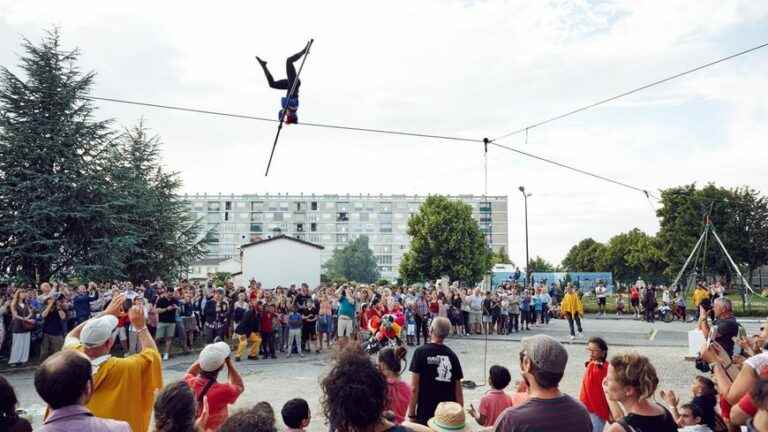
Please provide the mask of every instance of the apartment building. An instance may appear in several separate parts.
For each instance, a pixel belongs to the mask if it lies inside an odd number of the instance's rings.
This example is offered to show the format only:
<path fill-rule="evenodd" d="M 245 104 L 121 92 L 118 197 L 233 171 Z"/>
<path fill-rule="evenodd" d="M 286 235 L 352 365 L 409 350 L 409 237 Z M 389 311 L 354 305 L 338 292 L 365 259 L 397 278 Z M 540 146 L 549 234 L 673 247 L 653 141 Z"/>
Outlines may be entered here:
<path fill-rule="evenodd" d="M 215 242 L 209 246 L 208 258 L 223 258 L 239 256 L 241 245 L 277 234 L 284 234 L 324 246 L 323 262 L 331 257 L 334 250 L 363 235 L 368 237 L 382 276 L 391 279 L 397 278 L 400 260 L 409 247 L 410 240 L 407 234 L 407 223 L 410 215 L 418 211 L 427 196 L 402 195 L 270 194 L 234 195 L 188 194 L 182 197 L 188 202 L 190 211 L 196 218 L 201 218 L 214 233 Z M 448 197 L 469 204 L 473 209 L 473 215 L 490 246 L 496 251 L 503 247 L 508 248 L 507 196 L 488 196 L 461 195 Z"/>

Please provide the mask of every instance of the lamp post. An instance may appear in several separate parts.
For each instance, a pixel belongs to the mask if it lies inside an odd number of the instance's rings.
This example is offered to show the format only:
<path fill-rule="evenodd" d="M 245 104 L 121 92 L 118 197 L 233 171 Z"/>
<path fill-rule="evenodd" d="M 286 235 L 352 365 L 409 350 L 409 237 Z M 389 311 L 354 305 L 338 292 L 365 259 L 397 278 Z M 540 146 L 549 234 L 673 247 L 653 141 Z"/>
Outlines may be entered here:
<path fill-rule="evenodd" d="M 519 186 L 518 190 L 519 189 L 523 195 L 524 199 L 525 217 L 525 231 L 526 259 L 526 263 L 525 268 L 526 272 L 525 281 L 525 288 L 527 289 L 529 283 L 530 267 L 529 253 L 528 230 L 528 225 L 527 198 L 531 196 L 531 193 L 526 193 L 524 186 Z"/>

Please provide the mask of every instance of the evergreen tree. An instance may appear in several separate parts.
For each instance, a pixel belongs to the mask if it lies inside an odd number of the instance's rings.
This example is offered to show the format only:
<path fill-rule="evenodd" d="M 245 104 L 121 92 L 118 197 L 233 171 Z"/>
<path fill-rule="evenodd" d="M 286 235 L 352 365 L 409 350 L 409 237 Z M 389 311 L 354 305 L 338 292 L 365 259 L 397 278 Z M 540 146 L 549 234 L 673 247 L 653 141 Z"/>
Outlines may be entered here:
<path fill-rule="evenodd" d="M 25 76 L 20 77 L 4 67 L 0 68 L 0 267 L 26 281 L 47 280 L 50 276 L 76 273 L 86 276 L 119 277 L 121 252 L 131 247 L 133 239 L 126 232 L 125 218 L 114 211 L 115 196 L 104 172 L 108 167 L 102 163 L 111 137 L 109 121 L 94 121 L 94 106 L 85 96 L 93 85 L 94 73 L 81 73 L 75 64 L 80 52 L 76 51 L 61 51 L 59 34 L 55 30 L 48 33 L 38 46 L 24 39 L 19 67 Z"/>
<path fill-rule="evenodd" d="M 130 233 L 135 243 L 124 259 L 125 273 L 132 280 L 150 280 L 157 277 L 170 278 L 178 276 L 181 270 L 188 268 L 191 262 L 205 255 L 206 245 L 210 240 L 209 233 L 203 232 L 200 224 L 188 210 L 188 204 L 179 197 L 181 181 L 177 172 L 166 172 L 161 165 L 160 154 L 160 140 L 158 136 L 151 136 L 142 119 L 136 126 L 129 128 L 116 140 L 116 144 L 111 152 L 112 182 L 123 196 L 120 201 L 122 210 L 129 218 L 131 229 Z"/>

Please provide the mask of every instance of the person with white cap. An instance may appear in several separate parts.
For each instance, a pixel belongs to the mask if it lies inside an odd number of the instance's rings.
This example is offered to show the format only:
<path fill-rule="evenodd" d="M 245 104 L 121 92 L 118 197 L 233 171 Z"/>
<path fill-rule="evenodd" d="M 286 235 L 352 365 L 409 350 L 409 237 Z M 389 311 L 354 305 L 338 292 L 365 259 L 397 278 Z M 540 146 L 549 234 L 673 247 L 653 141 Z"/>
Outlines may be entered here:
<path fill-rule="evenodd" d="M 498 418 L 494 426 L 494 431 L 581 432 L 591 432 L 593 428 L 588 412 L 577 400 L 559 391 L 559 384 L 564 375 L 568 359 L 568 353 L 561 343 L 549 336 L 540 334 L 522 339 L 519 358 L 520 372 L 529 389 L 530 398 L 528 402 L 518 406 L 506 409 Z"/>
<path fill-rule="evenodd" d="M 109 418 L 128 422 L 134 432 L 145 432 L 148 428 L 156 390 L 162 388 L 162 377 L 161 358 L 154 341 L 147 330 L 143 306 L 135 305 L 129 309 L 128 315 L 139 339 L 142 352 L 123 358 L 112 357 L 110 353 L 114 344 L 118 323 L 118 317 L 123 315 L 124 294 L 113 297 L 111 302 L 102 314 L 79 325 L 68 334 L 64 345 L 64 349 L 76 349 L 83 352 L 91 361 L 93 371 L 92 376 L 93 393 L 86 406 L 96 417 Z"/>
<path fill-rule="evenodd" d="M 244 383 L 240 375 L 234 366 L 230 356 L 231 352 L 229 345 L 224 342 L 218 342 L 208 345 L 202 350 L 196 362 L 192 364 L 187 371 L 184 379 L 193 391 L 198 402 L 198 406 L 202 406 L 204 398 L 207 398 L 208 406 L 208 418 L 204 430 L 217 430 L 228 419 L 228 406 L 235 403 L 244 390 Z M 217 376 L 226 365 L 229 380 L 227 384 L 217 383 Z"/>

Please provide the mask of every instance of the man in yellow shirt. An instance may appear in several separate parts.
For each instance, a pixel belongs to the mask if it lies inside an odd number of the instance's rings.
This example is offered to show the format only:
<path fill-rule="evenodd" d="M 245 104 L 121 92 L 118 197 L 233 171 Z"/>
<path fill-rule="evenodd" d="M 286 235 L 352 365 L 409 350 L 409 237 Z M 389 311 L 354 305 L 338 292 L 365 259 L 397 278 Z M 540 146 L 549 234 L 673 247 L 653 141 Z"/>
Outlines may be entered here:
<path fill-rule="evenodd" d="M 710 309 L 709 292 L 705 286 L 700 282 L 699 282 L 694 290 L 692 298 L 694 304 L 696 317 L 698 320 L 699 316 L 699 306 L 702 306 L 702 302 L 704 307 L 707 311 Z"/>
<path fill-rule="evenodd" d="M 161 358 L 154 341 L 148 331 L 142 306 L 134 306 L 128 311 L 129 319 L 139 339 L 141 352 L 125 358 L 117 358 L 110 355 L 117 331 L 118 318 L 123 312 L 124 295 L 115 297 L 102 315 L 87 321 L 78 326 L 69 333 L 65 342 L 65 348 L 82 350 L 91 361 L 93 369 L 93 395 L 86 406 L 97 417 L 126 421 L 134 432 L 146 432 L 150 423 L 155 391 L 162 388 L 162 375 Z"/>
<path fill-rule="evenodd" d="M 566 292 L 560 306 L 560 311 L 562 315 L 568 319 L 571 334 L 570 339 L 573 340 L 576 336 L 574 329 L 574 321 L 576 322 L 579 338 L 582 334 L 581 319 L 584 315 L 583 303 L 579 297 L 575 292 L 575 290 L 572 284 L 568 282 Z"/>

